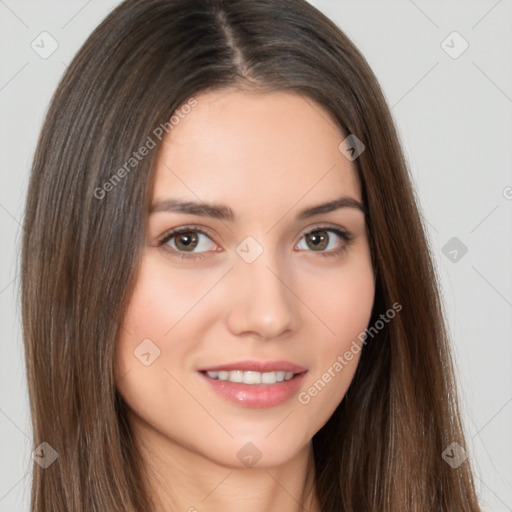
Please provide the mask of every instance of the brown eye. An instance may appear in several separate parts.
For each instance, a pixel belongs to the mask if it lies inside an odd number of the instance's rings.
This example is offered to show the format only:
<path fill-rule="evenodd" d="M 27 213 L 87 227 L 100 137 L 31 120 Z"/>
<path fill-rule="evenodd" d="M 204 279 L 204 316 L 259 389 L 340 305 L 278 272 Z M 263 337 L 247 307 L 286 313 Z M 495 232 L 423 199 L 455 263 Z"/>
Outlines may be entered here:
<path fill-rule="evenodd" d="M 328 245 L 329 241 L 329 237 L 326 233 L 326 230 L 321 230 L 312 232 L 306 234 L 306 240 L 309 246 L 315 250 L 324 250 Z"/>
<path fill-rule="evenodd" d="M 321 227 L 308 232 L 304 234 L 301 243 L 305 242 L 306 246 L 305 248 L 310 252 L 315 252 L 322 256 L 336 256 L 347 250 L 353 238 L 353 236 L 341 228 Z"/>
<path fill-rule="evenodd" d="M 184 232 L 174 236 L 175 240 L 175 244 L 178 250 L 182 250 L 186 251 L 195 249 L 198 243 L 198 236 L 192 231 Z"/>
<path fill-rule="evenodd" d="M 203 257 L 205 253 L 215 251 L 215 244 L 207 233 L 198 228 L 188 226 L 188 227 L 172 230 L 163 236 L 158 245 L 173 255 L 183 258 L 195 258 L 199 259 Z"/>

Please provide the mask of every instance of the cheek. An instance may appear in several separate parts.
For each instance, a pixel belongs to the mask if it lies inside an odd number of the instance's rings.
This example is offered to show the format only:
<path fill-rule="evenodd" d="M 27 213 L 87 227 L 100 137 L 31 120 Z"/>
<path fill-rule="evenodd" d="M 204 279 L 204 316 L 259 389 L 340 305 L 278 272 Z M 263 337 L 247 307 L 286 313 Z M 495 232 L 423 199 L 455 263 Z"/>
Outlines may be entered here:
<path fill-rule="evenodd" d="M 336 334 L 334 338 L 338 339 L 338 343 L 342 349 L 347 341 L 351 341 L 359 335 L 367 326 L 371 316 L 375 293 L 374 278 L 371 268 L 361 265 L 360 268 L 354 268 L 340 275 L 338 286 L 333 283 L 329 286 L 327 293 L 332 298 L 332 302 L 328 306 L 328 312 Z"/>
<path fill-rule="evenodd" d="M 193 283 L 176 273 L 171 290 L 163 272 L 151 257 L 144 257 L 137 278 L 136 285 L 133 292 L 124 318 L 119 341 L 117 345 L 116 364 L 117 378 L 133 370 L 138 374 L 141 369 L 149 370 L 145 366 L 152 367 L 152 373 L 147 372 L 145 379 L 150 382 L 156 368 L 164 369 L 170 357 L 180 357 L 180 350 L 185 349 L 185 344 L 176 342 L 170 350 L 169 342 L 175 339 L 174 332 L 176 327 L 197 299 Z"/>
<path fill-rule="evenodd" d="M 153 334 L 158 338 L 162 338 L 193 308 L 204 285 L 204 278 L 198 273 L 170 272 L 155 255 L 148 255 L 143 259 L 132 296 L 123 324 L 127 331 L 146 335 Z"/>
<path fill-rule="evenodd" d="M 133 350 L 146 338 L 150 339 L 162 350 L 162 356 L 159 361 L 169 360 L 171 356 L 175 359 L 187 352 L 193 352 L 204 331 L 215 316 L 213 310 L 210 315 L 204 314 L 208 301 L 201 300 L 218 279 L 218 274 L 206 271 L 202 272 L 193 269 L 189 272 L 170 266 L 160 254 L 150 253 L 143 258 L 133 293 L 124 318 L 119 348 L 121 358 L 129 359 L 133 357 Z M 187 344 L 183 343 L 183 339 L 187 339 Z"/>
<path fill-rule="evenodd" d="M 360 357 L 363 337 L 362 336 L 370 321 L 375 292 L 375 281 L 368 252 L 363 254 L 359 253 L 358 257 L 332 275 L 330 279 L 318 279 L 316 287 L 310 288 L 313 281 L 309 280 L 309 304 L 320 320 L 316 320 L 317 334 L 314 339 L 318 349 L 314 367 L 302 394 L 298 397 L 299 401 L 306 409 L 315 410 L 316 424 L 318 428 L 325 423 L 343 398 L 354 376 Z"/>
<path fill-rule="evenodd" d="M 332 351 L 345 350 L 350 344 L 367 326 L 371 316 L 375 292 L 375 283 L 369 253 L 360 252 L 328 276 L 319 274 L 317 279 L 308 279 L 307 303 L 311 305 L 311 309 L 316 315 L 318 319 L 318 337 L 323 341 L 323 353 L 332 355 Z"/>
<path fill-rule="evenodd" d="M 200 279 L 176 271 L 169 277 L 169 271 L 159 258 L 152 255 L 146 255 L 142 260 L 134 289 L 124 317 L 123 325 L 117 345 L 114 366 L 117 389 L 135 415 L 131 418 L 142 418 L 155 426 L 169 424 L 175 411 L 191 409 L 191 403 L 187 394 L 181 391 L 176 367 L 186 371 L 190 354 L 196 350 L 200 339 L 201 324 L 189 324 L 187 315 L 193 308 L 202 289 Z"/>

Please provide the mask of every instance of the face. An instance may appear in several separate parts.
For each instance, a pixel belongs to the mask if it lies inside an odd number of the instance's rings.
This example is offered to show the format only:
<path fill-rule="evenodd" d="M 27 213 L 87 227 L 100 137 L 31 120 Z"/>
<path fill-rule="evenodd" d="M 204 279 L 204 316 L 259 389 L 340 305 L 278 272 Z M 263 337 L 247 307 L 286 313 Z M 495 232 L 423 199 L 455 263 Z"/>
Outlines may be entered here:
<path fill-rule="evenodd" d="M 146 245 L 117 349 L 115 365 L 118 390 L 130 408 L 129 418 L 139 437 L 162 453 L 182 453 L 230 467 L 258 466 L 272 467 L 293 459 L 327 421 L 345 395 L 361 355 L 354 342 L 369 323 L 374 296 L 374 278 L 364 214 L 356 205 L 361 202 L 361 187 L 354 165 L 338 148 L 344 137 L 327 111 L 313 101 L 291 92 L 256 94 L 233 92 L 210 92 L 196 97 L 197 105 L 179 119 L 164 140 L 157 160 Z M 336 208 L 311 209 L 344 198 Z"/>

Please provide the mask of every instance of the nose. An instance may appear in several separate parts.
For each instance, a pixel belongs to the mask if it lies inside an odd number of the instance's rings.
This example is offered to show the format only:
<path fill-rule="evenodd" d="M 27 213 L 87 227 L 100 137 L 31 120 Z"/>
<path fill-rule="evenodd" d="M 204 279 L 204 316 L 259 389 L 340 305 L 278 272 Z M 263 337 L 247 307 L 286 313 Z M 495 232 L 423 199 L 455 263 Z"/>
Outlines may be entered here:
<path fill-rule="evenodd" d="M 270 256 L 266 250 L 255 262 L 248 263 L 241 259 L 237 261 L 231 277 L 233 290 L 230 294 L 230 307 L 227 318 L 229 330 L 236 336 L 252 336 L 270 340 L 287 335 L 299 328 L 301 321 L 298 309 L 300 302 L 294 293 L 292 273 L 288 267 L 278 264 L 277 259 Z"/>

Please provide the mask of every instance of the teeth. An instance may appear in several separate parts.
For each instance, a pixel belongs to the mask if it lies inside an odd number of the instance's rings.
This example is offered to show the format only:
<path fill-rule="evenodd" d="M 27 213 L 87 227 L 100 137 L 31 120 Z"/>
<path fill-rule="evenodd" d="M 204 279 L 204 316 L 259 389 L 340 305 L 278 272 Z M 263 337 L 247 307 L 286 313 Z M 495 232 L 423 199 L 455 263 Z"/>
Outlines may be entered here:
<path fill-rule="evenodd" d="M 236 370 L 232 371 L 207 371 L 206 374 L 211 378 L 224 381 L 228 381 L 236 383 L 242 383 L 251 385 L 258 384 L 273 384 L 289 380 L 293 378 L 294 374 L 293 372 L 278 371 L 267 372 L 263 373 L 254 371 L 247 371 Z"/>
<path fill-rule="evenodd" d="M 262 374 L 258 372 L 249 371 L 245 371 L 244 373 L 243 371 L 243 382 L 246 384 L 260 384 L 261 382 Z"/>
<path fill-rule="evenodd" d="M 243 372 L 239 370 L 234 370 L 236 371 L 225 372 L 229 374 L 229 376 L 228 378 L 230 381 L 239 383 L 243 382 L 244 377 Z"/>

